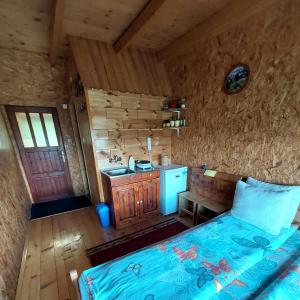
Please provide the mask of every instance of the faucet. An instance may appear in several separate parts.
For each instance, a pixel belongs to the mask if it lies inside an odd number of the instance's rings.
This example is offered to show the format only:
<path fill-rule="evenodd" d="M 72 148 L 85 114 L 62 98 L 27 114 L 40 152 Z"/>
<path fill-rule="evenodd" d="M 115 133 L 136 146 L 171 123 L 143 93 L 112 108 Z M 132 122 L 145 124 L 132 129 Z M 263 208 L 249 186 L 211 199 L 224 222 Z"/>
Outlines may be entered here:
<path fill-rule="evenodd" d="M 115 156 L 109 158 L 109 163 L 117 163 L 121 165 L 123 165 L 122 161 L 122 157 L 117 155 L 113 155 Z"/>

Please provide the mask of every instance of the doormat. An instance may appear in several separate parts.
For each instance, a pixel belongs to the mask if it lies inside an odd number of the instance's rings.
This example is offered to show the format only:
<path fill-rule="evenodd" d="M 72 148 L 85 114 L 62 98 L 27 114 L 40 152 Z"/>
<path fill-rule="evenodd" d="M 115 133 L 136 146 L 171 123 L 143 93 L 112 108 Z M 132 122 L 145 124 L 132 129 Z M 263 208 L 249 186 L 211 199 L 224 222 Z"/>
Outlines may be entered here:
<path fill-rule="evenodd" d="M 31 219 L 34 219 L 52 215 L 60 213 L 78 209 L 86 207 L 93 205 L 92 204 L 88 196 L 76 196 L 78 197 L 73 197 L 52 201 L 32 204 L 31 211 Z"/>

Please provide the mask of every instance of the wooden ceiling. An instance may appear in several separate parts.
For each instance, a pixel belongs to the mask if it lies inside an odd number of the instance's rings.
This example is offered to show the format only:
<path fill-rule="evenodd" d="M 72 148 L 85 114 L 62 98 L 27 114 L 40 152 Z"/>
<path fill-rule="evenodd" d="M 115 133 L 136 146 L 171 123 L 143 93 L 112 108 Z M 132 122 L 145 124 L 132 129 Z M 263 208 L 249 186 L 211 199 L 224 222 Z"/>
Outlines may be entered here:
<path fill-rule="evenodd" d="M 132 46 L 139 47 L 144 47 L 157 50 L 165 47 L 172 41 L 176 39 L 191 29 L 196 25 L 200 23 L 227 5 L 232 0 L 166 0 L 165 2 L 152 18 L 145 24 L 140 33 L 136 36 L 132 42 Z"/>
<path fill-rule="evenodd" d="M 83 37 L 106 42 L 113 44 L 146 5 L 149 0 L 64 0 L 63 34 L 63 38 L 61 42 L 61 48 L 66 42 L 66 36 L 70 35 Z M 228 4 L 232 0 L 166 0 L 130 43 L 130 47 L 143 48 L 148 48 L 156 50 L 162 48 L 172 41 Z M 49 29 L 51 9 L 54 0 L 0 0 L 0 23 L 1 27 L 0 38 L 0 45 L 3 47 L 23 49 L 38 52 L 47 53 L 49 48 Z"/>
<path fill-rule="evenodd" d="M 36 52 L 47 53 L 49 49 L 49 36 L 48 32 L 49 24 L 49 19 L 52 4 L 52 0 L 0 0 L 0 45 L 1 47 L 22 49 Z"/>
<path fill-rule="evenodd" d="M 146 0 L 100 0 L 65 0 L 64 32 L 67 34 L 107 42 L 111 44 L 117 39 L 136 16 L 148 1 Z"/>
<path fill-rule="evenodd" d="M 99 40 L 110 43 L 114 43 L 122 33 L 129 25 L 143 8 L 149 0 L 103 0 L 99 1 L 95 0 L 66 0 L 64 27 L 66 33 L 72 35 Z M 166 0 L 158 10 L 152 17 L 143 27 L 139 33 L 134 39 L 131 45 L 138 48 L 149 48 L 157 50 L 165 46 L 171 41 L 177 38 L 188 30 L 228 4 L 232 0 Z"/>
<path fill-rule="evenodd" d="M 223 28 L 228 29 L 237 20 L 249 16 L 260 7 L 266 8 L 265 3 L 274 3 L 281 0 L 0 0 L 0 47 L 14 48 L 43 53 L 50 53 L 50 58 L 64 54 L 68 39 L 68 35 L 82 37 L 114 44 L 117 51 L 126 47 L 139 48 L 146 48 L 158 52 L 160 58 L 164 59 L 178 48 L 182 49 L 189 47 L 194 40 L 218 33 Z"/>

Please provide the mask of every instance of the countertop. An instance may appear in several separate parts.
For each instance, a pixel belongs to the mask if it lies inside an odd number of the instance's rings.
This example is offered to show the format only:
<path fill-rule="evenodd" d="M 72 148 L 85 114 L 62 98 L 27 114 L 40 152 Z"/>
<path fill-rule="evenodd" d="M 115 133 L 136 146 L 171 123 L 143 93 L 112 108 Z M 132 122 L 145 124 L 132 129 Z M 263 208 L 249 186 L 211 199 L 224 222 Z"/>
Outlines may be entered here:
<path fill-rule="evenodd" d="M 107 176 L 112 177 L 129 176 L 137 174 L 150 173 L 148 172 L 158 171 L 160 170 L 158 166 L 154 166 L 153 168 L 149 169 L 145 169 L 145 170 L 137 168 L 134 169 L 134 173 L 123 174 L 121 175 L 111 176 L 106 172 L 110 170 L 115 170 L 124 168 L 128 168 L 129 167 L 125 165 L 121 165 L 117 167 L 107 168 L 100 170 L 100 172 L 105 174 Z"/>
<path fill-rule="evenodd" d="M 181 168 L 188 168 L 185 166 L 172 164 L 167 166 L 156 165 L 154 166 L 150 169 L 145 169 L 145 170 L 137 168 L 134 169 L 134 173 L 132 173 L 121 175 L 113 176 L 111 177 L 124 176 L 130 176 L 135 174 L 139 174 L 151 172 L 155 171 L 166 170 L 171 170 Z M 106 168 L 99 171 L 110 177 L 106 172 L 110 170 L 112 170 L 124 168 L 128 168 L 129 167 L 125 165 L 121 165 L 119 166 L 110 168 Z"/>

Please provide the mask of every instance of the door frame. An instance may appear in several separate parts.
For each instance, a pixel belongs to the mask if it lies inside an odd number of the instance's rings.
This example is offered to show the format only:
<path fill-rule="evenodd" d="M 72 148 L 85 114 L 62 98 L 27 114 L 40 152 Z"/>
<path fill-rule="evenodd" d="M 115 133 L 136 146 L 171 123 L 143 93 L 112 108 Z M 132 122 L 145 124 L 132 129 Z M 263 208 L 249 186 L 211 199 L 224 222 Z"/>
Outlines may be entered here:
<path fill-rule="evenodd" d="M 27 175 L 28 166 L 24 165 L 24 161 L 26 161 L 25 152 L 20 149 L 24 148 L 19 128 L 14 115 L 15 112 L 33 112 L 30 110 L 40 113 L 45 112 L 52 113 L 53 119 L 54 124 L 58 131 L 57 136 L 60 147 L 64 151 L 65 157 L 64 167 L 66 179 L 72 195 L 74 195 L 74 191 L 73 184 L 71 178 L 69 165 L 62 133 L 58 112 L 56 107 L 51 106 L 47 106 L 9 105 L 5 105 L 5 110 L 7 117 L 8 124 L 6 124 L 10 126 L 11 138 L 13 138 L 15 145 L 15 150 L 19 158 L 19 162 L 20 166 L 23 170 L 22 172 L 30 193 L 32 203 L 41 203 L 46 201 L 39 202 L 34 199 L 34 193 L 32 190 L 30 180 Z M 29 124 L 31 132 L 33 141 L 35 141 L 35 137 L 32 131 L 32 128 Z M 45 135 L 46 140 L 47 142 L 47 138 Z"/>

